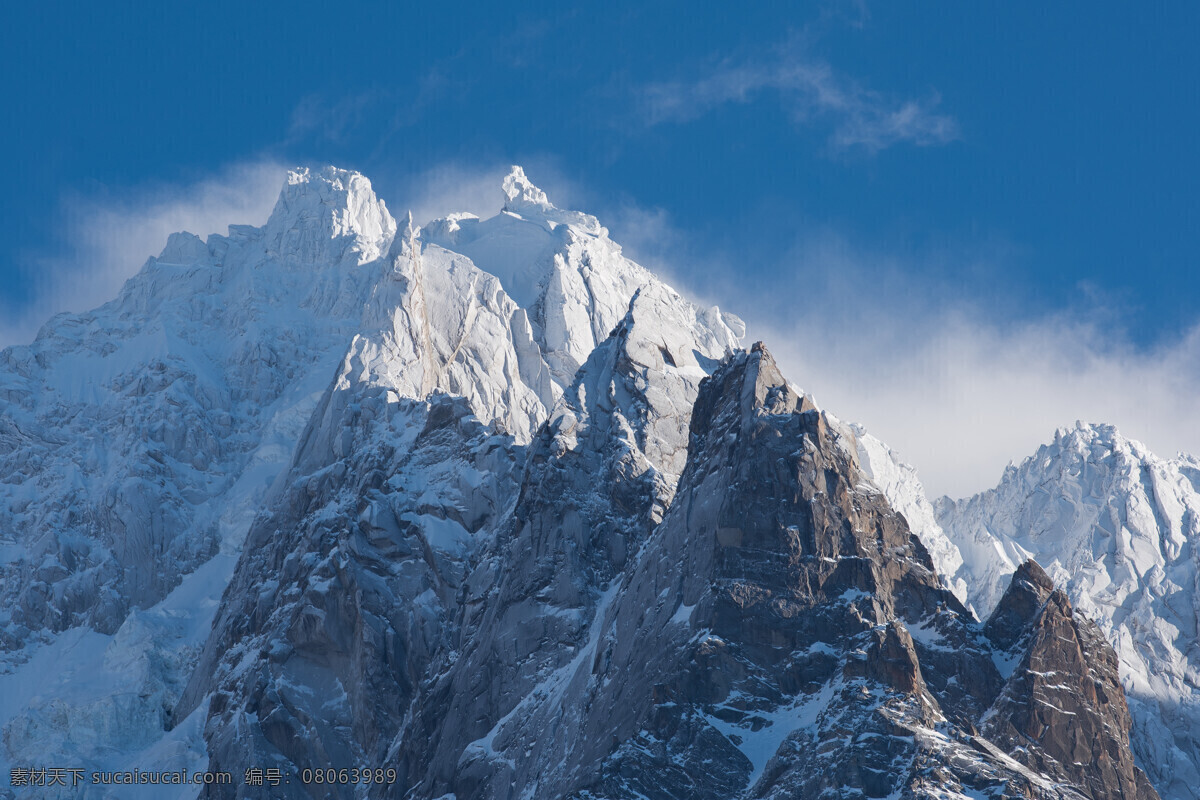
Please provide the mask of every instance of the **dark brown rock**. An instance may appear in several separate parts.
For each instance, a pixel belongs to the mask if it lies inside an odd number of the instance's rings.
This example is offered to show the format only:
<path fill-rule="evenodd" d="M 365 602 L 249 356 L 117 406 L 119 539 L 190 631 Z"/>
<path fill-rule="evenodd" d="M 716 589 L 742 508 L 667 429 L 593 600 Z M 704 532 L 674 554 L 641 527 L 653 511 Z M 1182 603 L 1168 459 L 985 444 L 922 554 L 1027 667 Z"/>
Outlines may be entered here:
<path fill-rule="evenodd" d="M 1074 783 L 1086 796 L 1099 800 L 1157 800 L 1158 796 L 1134 761 L 1129 745 L 1130 716 L 1119 678 L 1117 656 L 1096 624 L 1075 615 L 1066 594 L 1057 588 L 1034 561 L 1023 563 L 984 630 L 998 645 L 1021 657 L 997 701 L 984 717 L 983 734 L 1039 772 Z"/>

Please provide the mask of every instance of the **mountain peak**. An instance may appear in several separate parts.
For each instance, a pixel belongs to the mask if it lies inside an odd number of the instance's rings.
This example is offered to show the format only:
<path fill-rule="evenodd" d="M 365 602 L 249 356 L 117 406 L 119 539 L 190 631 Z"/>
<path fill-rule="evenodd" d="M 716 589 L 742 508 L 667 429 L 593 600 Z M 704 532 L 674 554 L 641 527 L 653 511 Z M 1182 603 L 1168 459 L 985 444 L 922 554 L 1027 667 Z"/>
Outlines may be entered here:
<path fill-rule="evenodd" d="M 1034 456 L 1025 461 L 1049 466 L 1048 458 L 1055 462 L 1096 464 L 1116 456 L 1122 463 L 1130 465 L 1153 462 L 1159 460 L 1143 443 L 1125 436 L 1113 424 L 1077 422 L 1074 427 L 1057 429 L 1052 443 L 1042 446 Z"/>
<path fill-rule="evenodd" d="M 866 479 L 854 434 L 791 386 L 762 342 L 740 350 L 745 327 L 736 317 L 691 303 L 625 256 L 593 217 L 558 208 L 515 166 L 504 180 L 506 210 L 486 220 L 455 214 L 420 229 L 409 213 L 395 220 L 362 174 L 327 167 L 290 170 L 266 227 L 232 226 L 229 238 L 175 234 L 111 305 L 55 321 L 36 347 L 5 351 L 0 368 L 0 666 L 8 702 L 0 703 L 0 763 L 161 770 L 195 763 L 231 776 L 260 763 L 291 773 L 358 762 L 387 764 L 392 794 L 500 800 L 519 793 L 536 800 L 589 795 L 705 798 L 846 795 L 1081 797 L 1145 800 L 1126 743 L 1130 725 L 1111 649 L 1054 590 L 1046 573 L 1094 592 L 1078 613 L 1106 614 L 1138 689 L 1173 680 L 1158 696 L 1194 707 L 1195 525 L 1193 472 L 1153 468 L 1131 473 L 1081 426 L 1023 472 L 986 528 L 1026 538 L 977 546 L 975 562 L 1018 573 L 999 621 L 981 630 L 933 571 L 959 551 L 918 539 L 912 521 L 938 532 L 927 504 L 899 507 Z M 1144 760 L 1183 786 L 1198 786 L 1192 718 L 1143 703 L 1137 733 L 1149 742 Z M 306 797 L 299 780 L 272 796 Z M 1184 721 L 1159 736 L 1158 718 Z"/>
<path fill-rule="evenodd" d="M 310 264 L 322 261 L 337 263 L 352 255 L 359 264 L 381 257 L 396 232 L 396 223 L 383 201 L 377 197 L 369 180 L 358 172 L 326 166 L 318 170 L 302 167 L 289 170 L 283 188 L 265 229 L 269 248 L 286 259 Z"/>
<path fill-rule="evenodd" d="M 1055 432 L 1055 441 L 1058 442 L 1062 440 L 1096 442 L 1112 445 L 1127 441 L 1121 434 L 1115 425 L 1104 423 L 1091 423 L 1077 420 L 1073 427 L 1060 427 Z"/>
<path fill-rule="evenodd" d="M 522 167 L 514 164 L 503 181 L 502 186 L 506 199 L 505 210 L 518 212 L 522 209 L 531 206 L 537 207 L 542 209 L 553 208 L 545 192 L 531 182 L 526 176 Z"/>
<path fill-rule="evenodd" d="M 577 232 L 596 237 L 606 237 L 608 232 L 594 216 L 582 212 L 560 209 L 550 202 L 545 192 L 530 181 L 521 166 L 513 165 L 501 184 L 506 200 L 501 212 L 542 225 L 547 231 L 552 231 L 560 225 L 566 225 Z"/>
<path fill-rule="evenodd" d="M 1055 589 L 1055 584 L 1035 560 L 1027 559 L 1016 570 L 999 602 L 987 620 L 985 628 L 986 635 L 1003 649 L 1011 649 L 1028 630 L 1043 605 Z"/>
<path fill-rule="evenodd" d="M 209 254 L 208 248 L 200 237 L 185 231 L 170 234 L 166 245 L 158 257 L 158 261 L 163 263 L 186 264 L 192 264 L 199 263 L 208 258 Z"/>

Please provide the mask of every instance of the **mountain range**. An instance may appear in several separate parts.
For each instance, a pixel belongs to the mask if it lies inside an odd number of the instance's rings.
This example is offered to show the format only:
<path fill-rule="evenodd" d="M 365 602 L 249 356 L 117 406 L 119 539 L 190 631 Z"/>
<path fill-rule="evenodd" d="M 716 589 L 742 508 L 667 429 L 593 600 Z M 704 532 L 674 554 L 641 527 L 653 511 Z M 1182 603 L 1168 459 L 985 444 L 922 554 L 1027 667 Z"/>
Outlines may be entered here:
<path fill-rule="evenodd" d="M 1200 460 L 1162 460 L 1108 426 L 1079 424 L 1003 475 L 998 487 L 971 498 L 928 500 L 914 469 L 861 426 L 840 420 L 794 386 L 733 313 L 695 304 L 625 256 L 596 217 L 557 208 L 516 166 L 503 181 L 504 210 L 487 220 L 463 213 L 417 225 L 409 214 L 397 221 L 363 175 L 330 167 L 290 171 L 268 223 L 207 237 L 178 233 L 103 307 L 50 319 L 32 344 L 0 352 L 0 766 L 228 771 L 234 782 L 201 786 L 0 787 L 0 797 L 571 798 L 993 797 L 1200 798 Z M 271 769 L 287 778 L 273 787 L 246 783 L 248 771 Z"/>

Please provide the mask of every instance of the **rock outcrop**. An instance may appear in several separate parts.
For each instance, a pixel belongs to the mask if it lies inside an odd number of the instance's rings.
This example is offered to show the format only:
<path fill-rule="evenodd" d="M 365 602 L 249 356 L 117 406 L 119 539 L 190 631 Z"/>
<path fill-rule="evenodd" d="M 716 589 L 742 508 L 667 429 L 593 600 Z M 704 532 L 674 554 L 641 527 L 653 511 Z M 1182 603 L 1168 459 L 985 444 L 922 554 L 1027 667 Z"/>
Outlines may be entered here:
<path fill-rule="evenodd" d="M 1007 751 L 1026 750 L 1025 762 L 1042 773 L 1078 786 L 1087 797 L 1120 799 L 1155 796 L 1143 772 L 1135 766 L 1128 744 L 1131 721 L 1118 675 L 1116 655 L 1095 623 L 1076 616 L 1065 593 L 1054 585 L 1036 562 L 1028 561 L 1020 566 L 984 629 L 987 636 L 1012 659 L 1019 659 L 982 726 L 984 735 Z"/>

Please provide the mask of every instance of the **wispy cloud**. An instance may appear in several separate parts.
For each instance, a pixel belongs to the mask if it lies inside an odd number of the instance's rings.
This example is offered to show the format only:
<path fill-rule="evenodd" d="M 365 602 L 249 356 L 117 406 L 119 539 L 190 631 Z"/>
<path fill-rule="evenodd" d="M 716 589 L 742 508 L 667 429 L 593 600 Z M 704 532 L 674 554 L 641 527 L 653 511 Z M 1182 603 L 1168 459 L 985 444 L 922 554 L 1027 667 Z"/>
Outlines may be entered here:
<path fill-rule="evenodd" d="M 395 105 L 399 97 L 397 92 L 378 89 L 370 89 L 362 92 L 335 96 L 316 93 L 307 95 L 300 100 L 292 112 L 287 137 L 287 142 L 310 137 L 315 140 L 339 143 L 345 141 L 353 130 L 361 126 L 369 115 L 379 106 L 385 104 Z"/>
<path fill-rule="evenodd" d="M 225 231 L 230 223 L 259 224 L 265 222 L 282 186 L 286 167 L 269 159 L 230 166 L 214 174 L 187 184 L 141 186 L 133 189 L 64 197 L 62 201 L 62 241 L 70 244 L 64 253 L 32 260 L 37 269 L 30 272 L 34 295 L 18 312 L 6 314 L 0 325 L 0 346 L 29 342 L 40 326 L 56 312 L 87 310 L 114 298 L 123 282 L 140 268 L 149 256 L 160 253 L 170 233 L 186 230 L 202 236 Z"/>
<path fill-rule="evenodd" d="M 652 84 L 643 88 L 642 101 L 648 124 L 692 121 L 728 104 L 744 104 L 766 94 L 774 95 L 798 123 L 830 125 L 830 144 L 837 149 L 861 148 L 872 153 L 902 142 L 923 146 L 943 144 L 959 137 L 959 126 L 953 117 L 938 110 L 940 98 L 935 92 L 919 99 L 892 97 L 869 88 L 834 69 L 829 63 L 806 54 L 803 47 L 793 42 L 765 57 L 721 61 L 694 77 Z"/>
<path fill-rule="evenodd" d="M 839 418 L 862 423 L 916 466 L 931 495 L 963 496 L 995 485 L 1007 463 L 1028 457 L 1059 428 L 1081 421 L 1110 423 L 1166 458 L 1180 451 L 1200 453 L 1200 417 L 1195 412 L 1195 398 L 1200 395 L 1200 323 L 1180 336 L 1148 347 L 1134 344 L 1113 319 L 1120 315 L 1082 287 L 1077 307 L 1039 314 L 1020 314 L 1018 296 L 986 302 L 955 279 L 953 269 L 931 269 L 924 258 L 899 258 L 857 247 L 831 231 L 803 231 L 796 248 L 772 268 L 738 269 L 746 254 L 704 251 L 661 210 L 624 206 L 611 215 L 610 227 L 629 255 L 662 273 L 683 293 L 741 315 L 748 321 L 748 340 L 763 339 L 790 378 Z M 971 270 L 988 269 L 978 262 L 994 257 L 993 269 L 1003 268 L 1006 252 L 972 252 L 965 248 L 929 256 Z"/>

